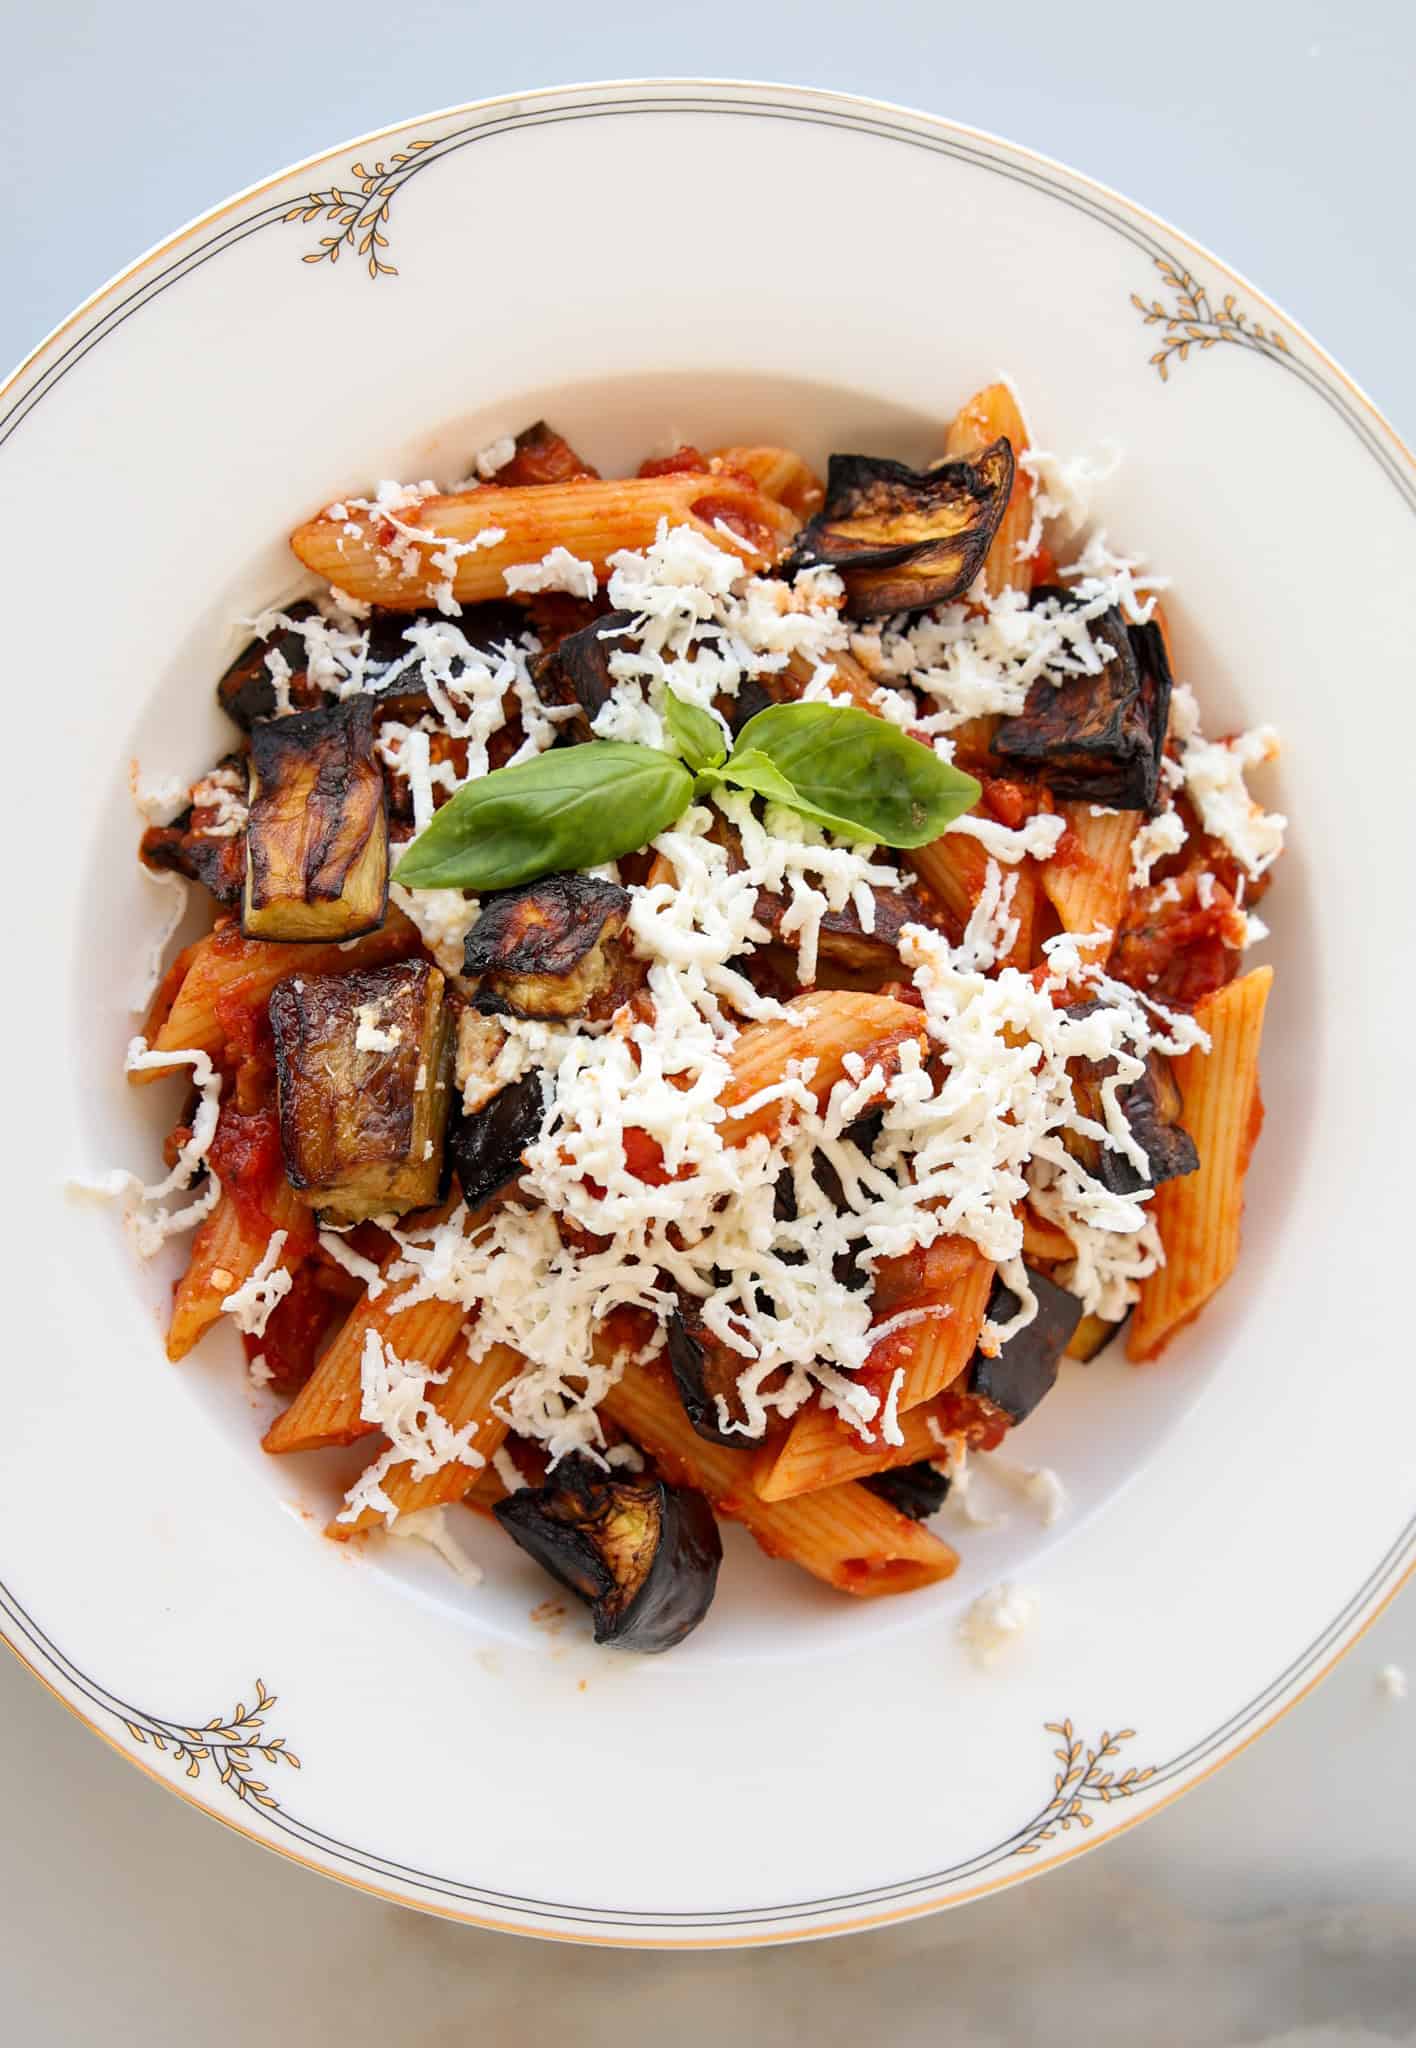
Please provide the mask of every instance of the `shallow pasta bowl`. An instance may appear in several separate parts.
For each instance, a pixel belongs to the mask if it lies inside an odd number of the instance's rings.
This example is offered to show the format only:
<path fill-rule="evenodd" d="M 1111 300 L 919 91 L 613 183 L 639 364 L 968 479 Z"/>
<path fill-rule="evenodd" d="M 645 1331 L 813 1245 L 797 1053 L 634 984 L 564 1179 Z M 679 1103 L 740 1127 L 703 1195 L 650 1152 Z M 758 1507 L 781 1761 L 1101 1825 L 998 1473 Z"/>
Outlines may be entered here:
<path fill-rule="evenodd" d="M 602 1943 L 745 1944 L 865 1926 L 952 1904 L 1048 1868 L 1144 1817 L 1231 1756 L 1330 1667 L 1411 1569 L 1416 1402 L 1398 1296 L 1413 1102 L 1399 1020 L 1412 995 L 1401 734 L 1411 681 L 1405 611 L 1416 474 L 1395 435 L 1329 359 L 1239 276 L 1134 205 L 1027 151 L 898 108 L 778 86 L 654 83 L 562 89 L 437 113 L 313 159 L 203 217 L 113 281 L 47 341 L 0 392 L 0 520 L 13 589 L 11 677 L 27 739 L 4 815 L 15 991 L 4 1017 L 10 1102 L 11 1395 L 0 1457 L 0 1627 L 64 1703 L 157 1779 L 266 1845 L 380 1895 L 485 1925 Z M 1109 533 L 1171 574 L 1178 661 L 1219 730 L 1272 718 L 1287 742 L 1275 799 L 1295 826 L 1270 913 L 1278 978 L 1264 1057 L 1268 1124 L 1251 1179 L 1244 1261 L 1215 1307 L 1154 1366 L 1077 1368 L 1017 1444 L 1066 1479 L 1069 1513 L 961 1533 L 962 1570 L 945 1588 L 867 1607 L 833 1598 L 731 1542 L 719 1604 L 690 1645 L 657 1662 L 596 1654 L 576 1619 L 536 1619 L 546 1584 L 490 1528 L 465 1535 L 487 1576 L 472 1588 L 408 1544 L 360 1553 L 319 1540 L 329 1475 L 266 1459 L 233 1339 L 173 1368 L 159 1340 L 172 1269 L 137 1270 L 111 1216 L 66 1198 L 67 1176 L 155 1158 L 165 1106 L 122 1085 L 129 997 L 163 916 L 134 863 L 128 771 L 195 773 L 222 739 L 210 688 L 251 611 L 292 587 L 284 535 L 314 508 L 375 478 L 449 474 L 464 453 L 544 413 L 608 470 L 672 439 L 856 447 L 923 460 L 955 404 L 1001 368 L 1016 378 L 1046 446 L 1126 451 L 1100 506 Z M 981 1590 L 1007 1579 L 1037 1590 L 1036 1628 L 988 1671 L 968 1661 L 957 1623 Z M 831 195 L 829 208 L 774 209 L 785 188 Z M 1367 798 L 1373 739 L 1386 742 L 1382 803 Z M 554 248 L 534 259 L 527 225 L 541 220 Z"/>

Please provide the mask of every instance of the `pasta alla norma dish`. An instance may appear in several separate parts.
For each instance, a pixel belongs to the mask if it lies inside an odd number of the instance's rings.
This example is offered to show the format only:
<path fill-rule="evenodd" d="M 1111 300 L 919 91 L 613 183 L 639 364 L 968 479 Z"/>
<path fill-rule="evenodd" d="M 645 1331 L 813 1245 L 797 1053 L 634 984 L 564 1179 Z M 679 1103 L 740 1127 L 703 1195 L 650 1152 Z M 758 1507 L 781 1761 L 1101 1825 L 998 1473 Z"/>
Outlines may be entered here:
<path fill-rule="evenodd" d="M 175 1096 L 164 1177 L 108 1176 L 141 1255 L 187 1240 L 166 1346 L 177 1361 L 225 1317 L 273 1408 L 264 1446 L 273 1457 L 363 1442 L 370 1453 L 326 1532 L 336 1542 L 444 1532 L 447 1511 L 484 1513 L 592 1609 L 596 1641 L 657 1652 L 687 1636 L 714 1598 L 723 1517 L 845 1595 L 899 1594 L 949 1577 L 968 1470 L 1112 1340 L 1143 1364 L 1202 1309 L 1236 1265 L 1245 1178 L 1261 1118 L 1257 1055 L 1272 970 L 1244 966 L 1285 827 L 1245 782 L 1278 748 L 1268 728 L 1211 739 L 1171 657 L 1163 582 L 1088 523 L 1098 465 L 1034 447 L 1010 385 L 975 395 L 917 459 L 833 454 L 824 480 L 787 447 L 684 448 L 607 479 L 543 423 L 481 451 L 464 479 L 379 487 L 329 505 L 292 534 L 306 594 L 262 615 L 216 687 L 231 747 L 196 783 L 134 781 L 149 876 L 212 901 L 214 924 L 156 975 L 127 1075 Z"/>

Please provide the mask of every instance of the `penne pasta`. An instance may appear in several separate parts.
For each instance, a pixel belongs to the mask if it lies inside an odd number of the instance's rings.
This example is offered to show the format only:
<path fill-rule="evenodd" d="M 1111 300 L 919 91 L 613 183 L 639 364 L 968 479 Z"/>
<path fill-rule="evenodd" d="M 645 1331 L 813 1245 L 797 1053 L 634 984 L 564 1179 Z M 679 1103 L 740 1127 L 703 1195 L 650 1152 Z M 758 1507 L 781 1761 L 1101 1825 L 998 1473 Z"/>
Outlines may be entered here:
<path fill-rule="evenodd" d="M 889 1444 L 878 1436 L 870 1443 L 847 1427 L 806 1433 L 797 1447 L 790 1435 L 778 1445 L 767 1445 L 754 1459 L 753 1484 L 759 1498 L 768 1501 L 785 1500 L 864 1478 L 878 1472 L 941 1456 L 942 1447 L 929 1425 L 938 1421 L 927 1404 L 900 1416 L 901 1445 Z M 830 1414 L 829 1420 L 838 1425 L 841 1418 Z"/>
<path fill-rule="evenodd" d="M 417 930 L 401 912 L 391 908 L 381 929 L 347 943 L 287 943 L 243 939 L 235 923 L 224 924 L 192 948 L 189 968 L 153 1043 L 154 1051 L 198 1050 L 219 1061 L 226 1050 L 233 1016 L 244 1010 L 262 1011 L 277 983 L 291 975 L 338 973 L 386 965 L 413 955 L 420 949 Z M 173 1070 L 141 1069 L 129 1074 L 130 1084 L 143 1085 Z"/>
<path fill-rule="evenodd" d="M 750 1454 L 708 1443 L 694 1432 L 660 1366 L 628 1368 L 601 1408 L 653 1457 L 667 1480 L 703 1491 L 718 1513 L 742 1522 L 767 1554 L 787 1559 L 838 1590 L 866 1598 L 907 1592 L 949 1577 L 957 1567 L 957 1556 L 947 1544 L 863 1487 L 848 1484 L 786 1502 L 764 1502 L 753 1489 Z"/>
<path fill-rule="evenodd" d="M 764 494 L 784 506 L 801 521 L 810 520 L 824 503 L 824 488 L 819 477 L 795 450 L 771 445 L 730 447 L 717 451 L 716 457 L 725 467 L 743 472 L 752 477 Z"/>
<path fill-rule="evenodd" d="M 1184 1099 L 1184 1122 L 1200 1154 L 1198 1171 L 1160 1186 L 1152 1204 L 1167 1263 L 1144 1282 L 1128 1336 L 1128 1355 L 1134 1362 L 1154 1358 L 1228 1278 L 1238 1258 L 1246 1170 L 1263 1118 L 1258 1062 L 1265 1008 L 1274 970 L 1263 966 L 1208 997 L 1197 1006 L 1196 1017 L 1211 1036 L 1210 1052 L 1190 1052 L 1176 1061 L 1174 1071 Z"/>
<path fill-rule="evenodd" d="M 507 597 L 506 569 L 538 561 L 554 547 L 563 548 L 604 577 L 614 552 L 648 548 L 663 520 L 698 531 L 722 548 L 736 550 L 749 570 L 766 570 L 797 529 L 796 518 L 747 479 L 727 473 L 675 472 L 641 479 L 579 478 L 566 482 L 504 488 L 493 485 L 465 492 L 431 496 L 392 513 L 348 505 L 329 510 L 294 530 L 290 545 L 303 564 L 363 601 L 394 609 L 414 609 L 431 603 L 447 588 L 463 604 Z"/>
<path fill-rule="evenodd" d="M 258 1218 L 250 1214 L 230 1192 L 224 1191 L 214 1211 L 200 1226 L 193 1242 L 189 1263 L 176 1287 L 166 1346 L 169 1359 L 180 1360 L 220 1318 L 223 1300 L 248 1281 L 265 1255 L 273 1232 L 284 1229 L 288 1236 L 276 1262 L 279 1269 L 293 1273 L 305 1261 L 313 1242 L 312 1214 L 281 1175 L 263 1197 L 263 1208 L 269 1213 Z"/>
<path fill-rule="evenodd" d="M 867 1068 L 880 1061 L 887 1075 L 898 1070 L 900 1049 L 906 1042 L 925 1043 L 926 1033 L 921 1011 L 892 997 L 861 991 L 823 991 L 793 998 L 787 1006 L 793 1019 L 752 1024 L 743 1029 L 728 1055 L 732 1076 L 720 1097 L 726 1113 L 721 1128 L 726 1143 L 738 1143 L 758 1132 L 778 1129 L 784 1112 L 779 1098 L 751 1108 L 752 1098 L 783 1080 L 791 1063 L 816 1062 L 808 1086 L 819 1104 L 826 1101 L 837 1082 L 844 1078 L 846 1056 L 859 1053 Z"/>
<path fill-rule="evenodd" d="M 482 1461 L 478 1464 L 454 1462 L 417 1478 L 411 1460 L 394 1465 L 381 1481 L 382 1490 L 401 1515 L 462 1500 L 491 1468 L 491 1461 L 507 1436 L 507 1425 L 491 1405 L 500 1389 L 517 1376 L 525 1362 L 520 1354 L 503 1345 L 491 1345 L 485 1357 L 474 1361 L 469 1355 L 466 1336 L 457 1339 L 449 1378 L 435 1393 L 430 1404 L 454 1431 L 473 1423 L 476 1427 L 471 1445 Z M 385 1517 L 367 1507 L 355 1521 L 331 1520 L 325 1532 L 335 1540 L 345 1540 L 362 1531 L 383 1526 Z"/>
<path fill-rule="evenodd" d="M 1029 445 L 1027 430 L 1013 393 L 1006 383 L 1000 382 L 981 389 L 961 409 L 949 427 L 944 450 L 948 459 L 972 459 L 1000 437 L 1008 440 L 1015 458 L 1015 473 L 1008 504 L 984 564 L 984 580 L 991 597 L 1009 588 L 1026 593 L 1033 587 L 1032 560 L 1019 558 L 1019 549 L 1026 544 L 1032 526 L 1034 489 L 1020 462 Z"/>
<path fill-rule="evenodd" d="M 1064 931 L 1083 934 L 1104 929 L 1113 933 L 1119 928 L 1130 887 L 1132 844 L 1143 819 L 1141 813 L 1121 811 L 1097 813 L 1089 803 L 1063 803 L 1060 808 L 1067 827 L 1055 853 L 1041 865 L 1041 889 L 1056 909 Z"/>
<path fill-rule="evenodd" d="M 276 1455 L 353 1442 L 370 1433 L 374 1425 L 363 1418 L 361 1363 L 367 1334 L 374 1331 L 399 1359 L 437 1370 L 451 1350 L 467 1317 L 460 1304 L 432 1298 L 400 1310 L 399 1292 L 387 1286 L 376 1298 L 367 1291 L 350 1313 L 303 1388 L 267 1430 L 262 1447 Z M 395 1245 L 384 1261 L 385 1268 L 403 1256 Z"/>
<path fill-rule="evenodd" d="M 846 650 L 833 650 L 828 658 L 832 672 L 828 684 L 835 695 L 848 697 L 855 706 L 878 716 L 883 716 L 879 701 L 881 687 L 857 659 Z M 785 673 L 801 691 L 812 681 L 817 671 L 816 664 L 798 650 L 789 657 Z"/>
<path fill-rule="evenodd" d="M 948 1236 L 921 1252 L 881 1262 L 875 1289 L 876 1314 L 882 1322 L 910 1307 L 945 1311 L 909 1325 L 882 1341 L 872 1378 L 903 1371 L 895 1402 L 902 1426 L 963 1373 L 975 1353 L 993 1283 L 994 1267 L 968 1240 Z M 891 1449 L 876 1432 L 877 1442 L 870 1444 L 836 1412 L 815 1401 L 795 1416 L 783 1441 L 760 1452 L 753 1481 L 761 1498 L 785 1500 L 898 1462 L 878 1455 Z"/>

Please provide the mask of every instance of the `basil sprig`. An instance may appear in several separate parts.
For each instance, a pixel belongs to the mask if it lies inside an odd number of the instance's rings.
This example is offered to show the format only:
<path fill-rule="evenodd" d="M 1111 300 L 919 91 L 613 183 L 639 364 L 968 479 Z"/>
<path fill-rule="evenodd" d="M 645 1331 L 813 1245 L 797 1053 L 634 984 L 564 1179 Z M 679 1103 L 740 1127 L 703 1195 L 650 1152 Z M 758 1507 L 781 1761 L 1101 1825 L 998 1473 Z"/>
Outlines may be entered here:
<path fill-rule="evenodd" d="M 554 872 L 597 866 L 644 847 L 716 784 L 728 784 L 790 808 L 846 837 L 904 850 L 934 839 L 979 799 L 980 785 L 899 728 L 858 708 L 815 703 L 773 704 L 747 722 L 729 755 L 716 717 L 669 694 L 663 711 L 669 736 L 682 758 L 636 743 L 598 740 L 555 750 L 466 784 L 443 806 L 398 863 L 393 878 L 406 887 L 487 890 L 508 888 Z"/>

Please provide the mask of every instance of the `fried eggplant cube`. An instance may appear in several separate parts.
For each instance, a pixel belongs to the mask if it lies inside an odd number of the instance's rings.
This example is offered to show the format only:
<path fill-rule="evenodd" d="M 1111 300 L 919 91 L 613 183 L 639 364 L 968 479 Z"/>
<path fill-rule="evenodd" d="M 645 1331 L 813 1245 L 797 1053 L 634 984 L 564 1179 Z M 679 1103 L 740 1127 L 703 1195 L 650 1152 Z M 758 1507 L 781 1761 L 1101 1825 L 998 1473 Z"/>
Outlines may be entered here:
<path fill-rule="evenodd" d="M 661 1653 L 683 1640 L 702 1620 L 714 1598 L 722 1545 L 711 1508 L 702 1494 L 652 1477 L 630 1478 L 598 1472 L 586 1459 L 566 1458 L 543 1487 L 517 1490 L 497 1505 L 495 1515 L 513 1539 L 562 1584 L 592 1606 L 595 1642 L 642 1653 Z"/>
<path fill-rule="evenodd" d="M 1110 652 L 1097 674 L 1070 675 L 1058 685 L 1043 675 L 1031 686 L 1022 713 L 1000 722 L 992 742 L 993 753 L 1006 764 L 1045 783 L 1058 798 L 1150 813 L 1155 808 L 1172 691 L 1172 679 L 1162 635 L 1155 624 L 1128 625 L 1117 608 L 1110 608 L 1090 622 L 1091 639 Z M 1049 588 L 1033 595 L 1064 598 L 1069 594 Z"/>
<path fill-rule="evenodd" d="M 350 1223 L 427 1206 L 438 1198 L 450 1098 L 451 1042 L 444 976 L 425 961 L 411 961 L 365 972 L 287 978 L 271 992 L 269 1011 L 275 1046 L 281 1142 L 287 1176 L 304 1201 L 333 1222 Z"/>
<path fill-rule="evenodd" d="M 1055 1384 L 1061 1360 L 1083 1315 L 1081 1301 L 1029 1266 L 1026 1277 L 1038 1303 L 1035 1318 L 1004 1343 L 995 1358 L 976 1351 L 969 1372 L 968 1391 L 991 1402 L 1016 1424 L 1025 1420 Z M 996 1324 L 1008 1322 L 1020 1308 L 1019 1298 L 999 1277 L 994 1283 L 988 1306 L 988 1320 Z"/>
<path fill-rule="evenodd" d="M 720 1340 L 703 1322 L 694 1305 L 685 1301 L 670 1317 L 667 1327 L 667 1353 L 675 1385 L 687 1418 L 696 1433 L 708 1441 L 741 1449 L 748 1443 L 746 1428 L 748 1419 L 739 1395 L 737 1382 L 751 1360 Z"/>
<path fill-rule="evenodd" d="M 536 664 L 535 683 L 538 694 L 546 705 L 577 706 L 579 715 L 573 723 L 577 737 L 588 738 L 592 721 L 609 700 L 614 681 L 609 666 L 612 655 L 625 647 L 624 632 L 634 622 L 634 613 L 612 610 L 564 638 Z"/>
<path fill-rule="evenodd" d="M 345 940 L 376 929 L 385 916 L 389 867 L 387 813 L 383 772 L 375 753 L 372 703 L 362 696 L 322 709 L 257 723 L 251 731 L 250 806 L 242 929 L 246 937 L 276 941 Z"/>
<path fill-rule="evenodd" d="M 464 973 L 477 981 L 474 1006 L 488 1014 L 509 1014 L 526 1019 L 561 1019 L 575 1016 L 608 1017 L 641 978 L 621 940 L 627 921 L 630 900 L 626 891 L 607 881 L 568 871 L 488 897 L 464 944 Z"/>
<path fill-rule="evenodd" d="M 948 1475 L 928 1460 L 889 1469 L 865 1477 L 862 1482 L 866 1488 L 885 1500 L 899 1512 L 917 1521 L 926 1520 L 941 1509 L 949 1492 L 951 1482 Z"/>
<path fill-rule="evenodd" d="M 151 870 L 174 872 L 205 887 L 217 902 L 227 906 L 239 903 L 243 892 L 246 860 L 245 843 L 247 764 L 243 755 L 229 754 L 192 787 L 189 807 L 170 825 L 149 827 L 143 834 L 139 856 Z"/>
<path fill-rule="evenodd" d="M 906 924 L 935 925 L 938 917 L 921 898 L 907 889 L 881 889 L 874 892 L 875 910 L 872 928 L 867 932 L 854 905 L 822 913 L 817 934 L 818 959 L 847 972 L 884 978 L 902 973 L 898 947 Z M 799 938 L 781 941 L 782 926 L 789 907 L 788 897 L 777 891 L 760 890 L 756 899 L 755 920 L 770 932 L 775 942 L 798 946 Z"/>
<path fill-rule="evenodd" d="M 1127 1153 L 1069 1130 L 1063 1137 L 1068 1149 L 1095 1179 L 1111 1192 L 1127 1195 L 1197 1171 L 1200 1159 L 1194 1141 L 1180 1123 L 1184 1103 L 1169 1060 L 1159 1052 L 1150 1053 L 1143 1075 L 1117 1090 L 1116 1101 L 1134 1139 L 1146 1156 L 1150 1172 L 1144 1175 Z M 1074 1060 L 1070 1065 L 1074 1102 L 1088 1119 L 1105 1127 L 1102 1083 L 1114 1072 L 1115 1061 Z"/>
<path fill-rule="evenodd" d="M 243 732 L 249 733 L 258 721 L 272 719 L 278 710 L 277 673 L 286 679 L 290 703 L 302 710 L 322 703 L 322 692 L 308 678 L 308 652 L 304 635 L 294 627 L 318 616 L 318 609 L 311 600 L 303 600 L 290 606 L 284 614 L 292 623 L 248 643 L 233 660 L 217 684 L 217 703 Z"/>
<path fill-rule="evenodd" d="M 1008 504 L 1014 476 L 1014 456 L 1008 440 L 999 438 L 973 461 L 957 460 L 917 472 L 897 461 L 858 455 L 831 455 L 823 510 L 801 531 L 790 559 L 790 567 L 829 566 L 841 572 L 847 591 L 846 609 L 853 618 L 872 618 L 924 609 L 954 599 L 967 589 L 981 568 Z"/>

